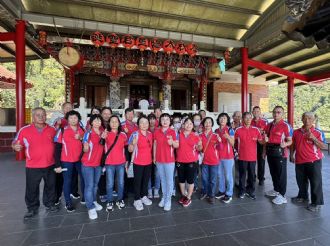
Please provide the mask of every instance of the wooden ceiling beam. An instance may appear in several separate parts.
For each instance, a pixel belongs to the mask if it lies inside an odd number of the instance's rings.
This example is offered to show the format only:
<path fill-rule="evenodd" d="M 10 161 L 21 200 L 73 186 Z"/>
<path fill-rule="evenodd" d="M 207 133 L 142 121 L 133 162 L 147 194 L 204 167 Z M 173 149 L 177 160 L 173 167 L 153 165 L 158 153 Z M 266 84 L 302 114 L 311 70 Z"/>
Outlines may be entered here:
<path fill-rule="evenodd" d="M 209 25 L 214 25 L 227 28 L 240 29 L 247 30 L 249 26 L 238 24 L 232 23 L 213 20 L 193 17 L 174 14 L 157 11 L 147 10 L 137 8 L 122 6 L 114 4 L 107 3 L 97 2 L 86 0 L 70 0 L 69 2 L 66 0 L 55 0 L 58 2 L 62 2 L 67 4 L 71 4 L 71 3 L 85 6 L 112 10 L 125 12 L 130 13 L 146 15 L 151 16 L 156 16 L 162 18 L 166 18 L 180 21 L 184 21 L 197 23 L 201 23 Z"/>

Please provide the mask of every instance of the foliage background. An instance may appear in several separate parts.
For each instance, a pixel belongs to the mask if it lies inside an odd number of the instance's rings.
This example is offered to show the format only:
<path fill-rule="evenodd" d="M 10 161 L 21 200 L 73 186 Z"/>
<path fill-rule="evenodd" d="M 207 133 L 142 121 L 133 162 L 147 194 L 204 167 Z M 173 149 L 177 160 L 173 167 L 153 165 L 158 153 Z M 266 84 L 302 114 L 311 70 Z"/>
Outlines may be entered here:
<path fill-rule="evenodd" d="M 54 59 L 47 59 L 43 60 L 26 61 L 26 79 L 30 81 L 33 85 L 33 88 L 26 90 L 26 104 L 28 108 L 33 108 L 37 99 L 39 101 L 39 105 L 48 109 L 60 109 L 60 105 L 64 102 L 64 82 L 65 76 L 63 67 Z M 15 89 L 0 90 L 0 108 L 15 108 Z M 1 65 L 5 67 L 9 70 L 15 73 L 15 63 L 2 63 Z"/>

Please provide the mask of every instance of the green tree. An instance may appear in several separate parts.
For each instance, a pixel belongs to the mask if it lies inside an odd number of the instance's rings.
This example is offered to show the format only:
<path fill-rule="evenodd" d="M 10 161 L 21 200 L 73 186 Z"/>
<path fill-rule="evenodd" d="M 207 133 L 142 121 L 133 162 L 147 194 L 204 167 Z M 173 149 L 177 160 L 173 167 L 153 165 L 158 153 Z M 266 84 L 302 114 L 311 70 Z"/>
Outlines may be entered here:
<path fill-rule="evenodd" d="M 32 108 L 34 107 L 36 100 L 39 101 L 39 105 L 48 109 L 60 109 L 60 105 L 64 100 L 64 82 L 65 78 L 64 71 L 63 67 L 54 59 L 49 59 L 45 60 L 26 61 L 26 79 L 30 81 L 34 86 L 30 89 L 26 90 L 26 106 Z M 9 107 L 15 107 L 15 90 L 0 90 L 0 107 L 4 108 Z M 15 63 L 6 63 L 1 65 L 5 66 L 9 71 L 15 72 Z"/>

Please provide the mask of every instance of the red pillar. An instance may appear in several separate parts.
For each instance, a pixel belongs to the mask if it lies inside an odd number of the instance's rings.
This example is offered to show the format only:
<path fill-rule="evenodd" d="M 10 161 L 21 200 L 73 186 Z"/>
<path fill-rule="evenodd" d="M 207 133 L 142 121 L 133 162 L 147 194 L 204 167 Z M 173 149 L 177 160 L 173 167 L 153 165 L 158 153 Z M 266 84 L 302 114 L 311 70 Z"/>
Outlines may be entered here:
<path fill-rule="evenodd" d="M 290 77 L 287 78 L 288 82 L 287 95 L 288 109 L 287 116 L 288 122 L 292 127 L 294 123 L 294 78 Z"/>
<path fill-rule="evenodd" d="M 15 43 L 16 45 L 16 132 L 25 125 L 25 57 L 25 32 L 26 24 L 24 20 L 17 20 L 16 27 Z M 20 161 L 24 159 L 24 154 L 22 150 L 16 154 L 16 159 Z"/>
<path fill-rule="evenodd" d="M 241 111 L 244 112 L 248 111 L 248 50 L 246 47 L 242 47 L 241 50 L 241 77 L 242 75 L 241 82 Z"/>

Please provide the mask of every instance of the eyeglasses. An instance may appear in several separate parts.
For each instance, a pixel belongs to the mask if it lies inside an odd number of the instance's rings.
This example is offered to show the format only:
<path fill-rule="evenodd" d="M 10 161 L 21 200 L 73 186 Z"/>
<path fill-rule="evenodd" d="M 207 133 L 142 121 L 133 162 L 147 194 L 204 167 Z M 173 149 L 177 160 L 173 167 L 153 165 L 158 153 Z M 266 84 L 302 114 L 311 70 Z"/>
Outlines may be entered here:
<path fill-rule="evenodd" d="M 273 111 L 274 114 L 282 114 L 282 111 Z"/>

